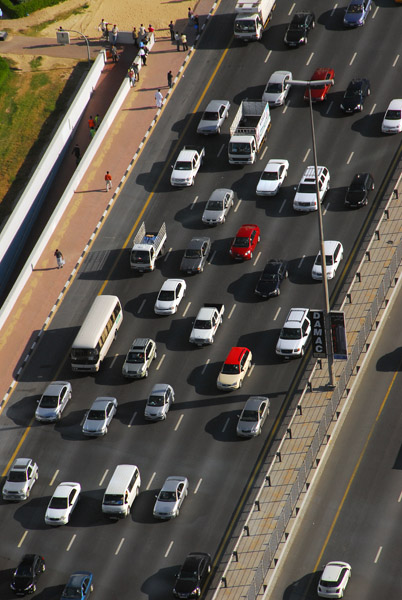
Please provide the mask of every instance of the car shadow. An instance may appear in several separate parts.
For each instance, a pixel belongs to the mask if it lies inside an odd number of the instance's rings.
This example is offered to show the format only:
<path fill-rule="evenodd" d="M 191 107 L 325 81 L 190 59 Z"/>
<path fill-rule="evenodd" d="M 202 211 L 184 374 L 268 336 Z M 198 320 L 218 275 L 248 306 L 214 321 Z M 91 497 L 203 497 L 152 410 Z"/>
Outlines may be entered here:
<path fill-rule="evenodd" d="M 218 415 L 217 415 L 208 422 L 205 427 L 205 431 L 216 441 L 223 442 L 238 442 L 242 440 L 236 434 L 236 427 L 238 418 L 246 401 L 249 396 L 242 396 L 240 401 L 239 396 L 236 396 L 236 402 L 241 402 L 238 409 L 222 412 Z M 232 405 L 233 401 L 232 398 L 230 398 Z"/>
<path fill-rule="evenodd" d="M 168 329 L 158 331 L 156 335 L 156 343 L 163 343 L 168 351 L 190 351 L 197 348 L 195 345 L 188 342 L 195 317 L 196 316 L 188 316 L 190 317 L 181 318 L 172 320 Z"/>
<path fill-rule="evenodd" d="M 239 278 L 229 284 L 227 290 L 229 294 L 232 294 L 233 298 L 236 302 L 249 303 L 255 303 L 259 297 L 255 295 L 254 291 L 258 281 L 261 275 L 262 271 L 257 272 L 249 273 L 244 274 Z"/>
<path fill-rule="evenodd" d="M 295 581 L 288 586 L 285 590 L 283 594 L 283 600 L 291 600 L 295 598 L 302 598 L 305 600 L 316 600 L 317 596 L 317 588 L 320 578 L 322 574 L 323 570 L 321 570 L 316 572 L 307 574 L 298 580 Z"/>

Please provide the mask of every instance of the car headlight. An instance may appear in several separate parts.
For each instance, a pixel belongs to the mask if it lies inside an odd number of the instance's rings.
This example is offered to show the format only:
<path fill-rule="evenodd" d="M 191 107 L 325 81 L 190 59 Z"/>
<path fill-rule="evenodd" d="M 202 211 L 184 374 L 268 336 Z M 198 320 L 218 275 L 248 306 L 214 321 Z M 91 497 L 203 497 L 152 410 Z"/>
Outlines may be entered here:
<path fill-rule="evenodd" d="M 245 252 L 245 255 L 249 255 L 251 252 L 252 251 L 248 250 Z"/>

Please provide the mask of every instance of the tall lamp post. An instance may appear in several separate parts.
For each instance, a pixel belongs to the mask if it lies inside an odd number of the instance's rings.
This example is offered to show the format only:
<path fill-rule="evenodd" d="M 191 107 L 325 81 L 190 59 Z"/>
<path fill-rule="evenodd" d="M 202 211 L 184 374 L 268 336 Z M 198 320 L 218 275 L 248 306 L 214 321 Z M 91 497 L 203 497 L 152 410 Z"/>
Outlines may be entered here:
<path fill-rule="evenodd" d="M 58 43 L 63 45 L 70 44 L 70 39 L 69 32 L 75 33 L 81 36 L 85 41 L 87 46 L 88 62 L 88 68 L 90 68 L 90 53 L 89 42 L 88 37 L 83 34 L 82 32 L 74 30 L 69 30 L 63 29 L 60 25 L 60 28 L 56 31 L 57 39 Z"/>
<path fill-rule="evenodd" d="M 309 102 L 310 120 L 312 139 L 313 155 L 315 174 L 316 191 L 320 246 L 322 269 L 322 277 L 324 293 L 324 322 L 326 337 L 326 341 L 328 361 L 329 387 L 334 387 L 333 360 L 333 354 L 331 341 L 329 315 L 330 310 L 328 284 L 326 270 L 324 243 L 324 236 L 320 193 L 318 176 L 317 155 L 316 147 L 314 123 L 312 105 L 311 88 L 334 84 L 334 79 L 330 80 L 310 80 L 306 81 L 298 80 L 292 80 L 291 85 L 307 88 L 309 97 Z"/>

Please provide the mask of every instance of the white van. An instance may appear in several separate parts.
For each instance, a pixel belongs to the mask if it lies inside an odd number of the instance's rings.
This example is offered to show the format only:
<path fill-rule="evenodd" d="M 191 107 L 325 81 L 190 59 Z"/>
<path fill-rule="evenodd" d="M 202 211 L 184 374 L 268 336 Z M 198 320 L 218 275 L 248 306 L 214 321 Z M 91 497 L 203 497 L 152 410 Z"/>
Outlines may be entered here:
<path fill-rule="evenodd" d="M 141 483 L 139 470 L 137 466 L 124 464 L 117 466 L 110 480 L 104 495 L 102 503 L 102 512 L 107 516 L 113 519 L 126 517 L 130 512 L 131 507 L 138 494 Z"/>

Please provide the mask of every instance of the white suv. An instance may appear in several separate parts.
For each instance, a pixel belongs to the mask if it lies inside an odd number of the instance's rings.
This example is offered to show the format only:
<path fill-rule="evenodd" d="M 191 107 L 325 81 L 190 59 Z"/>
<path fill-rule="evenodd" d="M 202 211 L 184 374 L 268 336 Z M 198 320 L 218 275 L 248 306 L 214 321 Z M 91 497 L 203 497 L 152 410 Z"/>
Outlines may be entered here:
<path fill-rule="evenodd" d="M 293 202 L 293 207 L 295 211 L 309 212 L 317 210 L 317 199 L 316 188 L 315 169 L 313 165 L 306 168 L 306 169 L 299 184 L 296 189 L 296 193 Z M 325 195 L 329 188 L 330 177 L 329 170 L 323 166 L 317 166 L 318 178 L 321 202 L 323 202 Z"/>
<path fill-rule="evenodd" d="M 305 308 L 292 308 L 289 313 L 280 333 L 276 348 L 276 353 L 284 358 L 300 357 L 304 355 L 304 350 L 311 332 L 311 323 L 308 317 L 309 309 Z"/>

